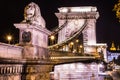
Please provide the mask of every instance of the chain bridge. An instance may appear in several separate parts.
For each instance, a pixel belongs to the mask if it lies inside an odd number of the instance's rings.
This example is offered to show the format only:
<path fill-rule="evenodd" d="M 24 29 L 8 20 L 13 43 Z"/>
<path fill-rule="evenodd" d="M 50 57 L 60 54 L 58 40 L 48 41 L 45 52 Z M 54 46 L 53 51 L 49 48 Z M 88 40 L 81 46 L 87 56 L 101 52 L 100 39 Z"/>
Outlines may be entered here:
<path fill-rule="evenodd" d="M 76 79 L 83 80 L 91 80 L 92 77 L 96 80 L 103 80 L 99 78 L 99 70 L 98 68 L 100 63 L 104 60 L 106 61 L 106 44 L 96 43 L 96 20 L 98 19 L 99 15 L 99 14 L 96 7 L 91 6 L 73 7 L 62 7 L 58 9 L 59 11 L 60 12 L 54 14 L 58 17 L 58 28 L 52 31 L 47 30 L 47 28 L 45 28 L 45 21 L 41 15 L 39 6 L 32 2 L 26 6 L 24 11 L 24 20 L 20 23 L 15 23 L 14 26 L 19 29 L 20 32 L 19 37 L 19 44 L 15 45 L 6 44 L 4 43 L 0 43 L 0 80 L 49 80 L 53 78 L 51 72 L 54 72 L 54 76 L 55 80 L 72 80 Z M 86 65 L 89 69 L 85 68 Z M 62 69 L 65 72 L 61 72 Z M 79 72 L 74 72 L 77 70 Z M 71 73 L 70 70 L 71 70 L 73 71 Z M 66 68 L 63 66 L 67 66 Z M 82 75 L 86 74 L 86 76 Z M 68 73 L 69 72 L 69 74 L 65 74 Z M 77 67 L 74 66 L 76 65 Z M 69 67 L 72 66 L 74 67 Z M 85 70 L 87 71 L 82 71 Z"/>

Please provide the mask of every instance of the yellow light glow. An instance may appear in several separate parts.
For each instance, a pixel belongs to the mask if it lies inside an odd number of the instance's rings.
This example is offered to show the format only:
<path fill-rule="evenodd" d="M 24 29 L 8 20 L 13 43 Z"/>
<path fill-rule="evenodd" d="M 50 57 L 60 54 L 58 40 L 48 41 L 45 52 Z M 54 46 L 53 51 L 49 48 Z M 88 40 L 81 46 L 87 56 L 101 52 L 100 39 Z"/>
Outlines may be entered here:
<path fill-rule="evenodd" d="M 110 49 L 110 50 L 115 51 L 116 51 L 116 48 L 114 43 L 113 41 Z"/>
<path fill-rule="evenodd" d="M 10 43 L 11 39 L 12 41 L 12 36 L 10 35 L 8 35 L 7 38 L 9 45 Z"/>
<path fill-rule="evenodd" d="M 81 48 L 84 46 L 80 45 L 80 49 Z"/>
<path fill-rule="evenodd" d="M 72 42 L 69 44 L 74 45 L 74 43 Z"/>
<path fill-rule="evenodd" d="M 11 36 L 7 36 L 7 39 L 10 40 L 13 38 Z"/>
<path fill-rule="evenodd" d="M 77 38 L 76 42 L 78 43 L 79 41 Z"/>
<path fill-rule="evenodd" d="M 56 39 L 54 38 L 56 37 L 52 35 L 50 38 L 52 40 Z"/>

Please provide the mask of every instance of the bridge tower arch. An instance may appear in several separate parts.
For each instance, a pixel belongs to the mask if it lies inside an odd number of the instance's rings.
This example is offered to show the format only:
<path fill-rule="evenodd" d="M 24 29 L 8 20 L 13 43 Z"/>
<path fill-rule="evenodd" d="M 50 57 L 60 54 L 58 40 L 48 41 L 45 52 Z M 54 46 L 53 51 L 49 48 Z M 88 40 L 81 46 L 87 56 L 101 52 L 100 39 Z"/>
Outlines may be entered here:
<path fill-rule="evenodd" d="M 99 14 L 96 7 L 90 6 L 86 6 L 82 7 L 64 7 L 58 8 L 59 12 L 60 13 L 55 13 L 58 19 L 59 25 L 60 26 L 66 22 L 64 21 L 67 21 L 67 25 L 65 25 L 65 27 L 60 30 L 58 34 L 58 44 L 73 36 L 74 34 L 82 28 L 85 23 L 86 23 L 85 27 L 82 29 L 79 35 L 81 34 L 83 35 L 83 39 L 84 53 L 88 53 L 89 49 L 87 52 L 88 45 L 94 45 L 96 44 L 96 20 L 98 19 L 99 15 Z M 89 47 L 92 48 L 91 46 Z M 92 50 L 94 50 L 93 48 Z M 94 52 L 96 52 L 95 50 Z"/>

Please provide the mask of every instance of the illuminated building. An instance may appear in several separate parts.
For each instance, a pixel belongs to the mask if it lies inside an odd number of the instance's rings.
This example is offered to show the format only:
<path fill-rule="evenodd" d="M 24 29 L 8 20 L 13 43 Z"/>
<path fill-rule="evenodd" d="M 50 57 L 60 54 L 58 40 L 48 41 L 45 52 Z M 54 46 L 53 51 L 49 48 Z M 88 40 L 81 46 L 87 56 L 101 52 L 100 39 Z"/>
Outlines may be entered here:
<path fill-rule="evenodd" d="M 116 49 L 114 42 L 112 42 L 111 46 L 109 51 L 107 51 L 108 62 L 114 60 L 112 59 L 117 59 L 117 58 L 120 54 L 120 52 L 119 45 Z"/>

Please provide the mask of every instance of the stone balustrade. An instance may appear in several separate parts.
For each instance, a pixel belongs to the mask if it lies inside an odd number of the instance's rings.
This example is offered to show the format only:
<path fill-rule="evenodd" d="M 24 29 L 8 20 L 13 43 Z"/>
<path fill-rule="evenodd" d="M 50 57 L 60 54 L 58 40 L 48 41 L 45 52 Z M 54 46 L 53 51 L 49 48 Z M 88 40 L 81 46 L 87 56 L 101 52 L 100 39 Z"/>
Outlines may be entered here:
<path fill-rule="evenodd" d="M 22 71 L 23 69 L 22 70 L 23 66 L 21 65 L 16 64 L 12 65 L 7 65 L 3 64 L 5 65 L 1 64 L 0 67 L 0 75 L 9 74 L 15 74 L 22 73 Z"/>
<path fill-rule="evenodd" d="M 11 64 L 13 65 L 9 64 L 0 64 L 0 80 L 21 80 L 21 76 L 23 75 L 21 75 L 23 72 L 23 66 L 19 64 Z"/>

